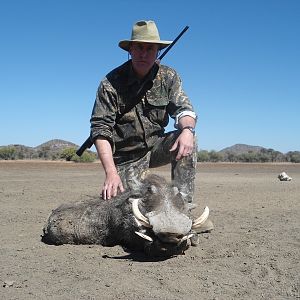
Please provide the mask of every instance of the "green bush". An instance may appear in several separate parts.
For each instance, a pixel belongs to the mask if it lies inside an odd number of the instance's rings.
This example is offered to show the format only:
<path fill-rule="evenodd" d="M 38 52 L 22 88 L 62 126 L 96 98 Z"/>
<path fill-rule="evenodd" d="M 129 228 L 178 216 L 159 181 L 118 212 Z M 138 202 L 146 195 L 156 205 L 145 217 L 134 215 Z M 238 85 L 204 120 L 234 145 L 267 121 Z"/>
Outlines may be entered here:
<path fill-rule="evenodd" d="M 76 153 L 76 148 L 70 147 L 72 148 L 66 148 L 61 152 L 60 157 L 61 158 L 67 160 L 65 161 L 82 162 L 93 162 L 95 161 L 97 157 L 95 153 L 85 151 L 80 158 Z"/>
<path fill-rule="evenodd" d="M 300 163 L 300 152 L 298 151 L 291 151 L 287 153 L 286 156 L 288 161 L 294 163 Z"/>
<path fill-rule="evenodd" d="M 219 153 L 213 150 L 209 152 L 210 160 L 212 162 L 216 162 L 223 161 L 223 157 L 222 154 Z"/>
<path fill-rule="evenodd" d="M 61 152 L 60 157 L 61 158 L 66 160 L 67 161 L 71 161 L 74 155 L 75 157 L 76 153 L 76 148 L 70 147 L 71 148 L 66 148 Z"/>
<path fill-rule="evenodd" d="M 210 157 L 208 151 L 204 150 L 202 150 L 198 152 L 197 155 L 197 161 L 200 162 L 208 162 L 210 161 Z"/>
<path fill-rule="evenodd" d="M 15 159 L 16 149 L 12 146 L 5 146 L 1 148 L 0 149 L 0 159 L 5 160 L 13 160 Z"/>

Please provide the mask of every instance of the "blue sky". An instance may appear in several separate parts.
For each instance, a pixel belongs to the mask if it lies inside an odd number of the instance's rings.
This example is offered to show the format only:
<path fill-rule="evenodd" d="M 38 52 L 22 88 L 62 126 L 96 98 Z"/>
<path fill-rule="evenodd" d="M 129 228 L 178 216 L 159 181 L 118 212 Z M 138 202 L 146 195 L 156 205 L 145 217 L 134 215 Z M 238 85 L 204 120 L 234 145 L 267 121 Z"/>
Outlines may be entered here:
<path fill-rule="evenodd" d="M 176 69 L 182 78 L 184 89 L 189 96 L 199 117 L 196 129 L 200 149 L 219 150 L 237 143 L 263 146 L 283 152 L 300 150 L 300 0 L 236 0 L 152 1 L 41 0 L 0 0 L 0 145 L 17 144 L 36 146 L 51 139 L 58 138 L 81 144 L 89 134 L 89 120 L 99 82 L 109 71 L 127 60 L 127 53 L 118 47 L 119 40 L 130 38 L 132 25 L 140 19 L 155 20 L 162 39 L 171 40 L 187 25 L 191 27 L 161 62 Z M 173 127 L 172 119 L 169 128 Z"/>

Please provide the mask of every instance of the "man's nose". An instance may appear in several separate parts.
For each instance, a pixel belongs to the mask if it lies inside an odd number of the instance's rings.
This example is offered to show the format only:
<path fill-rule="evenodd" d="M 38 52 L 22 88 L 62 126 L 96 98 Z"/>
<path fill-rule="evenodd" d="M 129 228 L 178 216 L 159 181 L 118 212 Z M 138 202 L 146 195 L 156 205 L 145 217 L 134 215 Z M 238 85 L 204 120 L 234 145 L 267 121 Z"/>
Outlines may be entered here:
<path fill-rule="evenodd" d="M 145 49 L 141 49 L 140 52 L 140 56 L 142 57 L 146 57 L 147 55 L 147 50 Z"/>

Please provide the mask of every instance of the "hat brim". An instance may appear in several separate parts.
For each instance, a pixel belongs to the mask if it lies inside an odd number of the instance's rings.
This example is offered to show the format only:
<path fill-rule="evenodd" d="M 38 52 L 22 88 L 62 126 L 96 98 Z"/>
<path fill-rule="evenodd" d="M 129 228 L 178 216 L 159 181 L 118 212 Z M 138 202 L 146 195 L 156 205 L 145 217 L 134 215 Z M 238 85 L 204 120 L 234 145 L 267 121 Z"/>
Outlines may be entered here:
<path fill-rule="evenodd" d="M 172 43 L 172 41 L 154 40 L 123 40 L 119 42 L 119 47 L 126 51 L 128 51 L 130 46 L 130 43 L 135 42 L 147 43 L 151 43 L 158 44 L 159 48 L 158 50 L 164 49 L 165 48 Z"/>

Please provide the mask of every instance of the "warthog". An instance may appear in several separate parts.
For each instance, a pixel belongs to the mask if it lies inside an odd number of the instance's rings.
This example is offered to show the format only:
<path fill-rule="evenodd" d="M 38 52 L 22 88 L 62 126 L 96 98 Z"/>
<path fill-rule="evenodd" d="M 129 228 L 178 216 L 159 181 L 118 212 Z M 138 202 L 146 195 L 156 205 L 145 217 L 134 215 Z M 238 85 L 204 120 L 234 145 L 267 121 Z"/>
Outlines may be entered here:
<path fill-rule="evenodd" d="M 142 251 L 151 256 L 169 256 L 181 254 L 188 248 L 190 239 L 196 234 L 194 230 L 201 227 L 208 217 L 209 211 L 207 207 L 199 218 L 194 220 L 190 212 L 196 205 L 186 202 L 177 188 L 167 183 L 165 179 L 156 175 L 149 175 L 139 183 L 136 190 L 123 193 L 108 201 L 97 199 L 62 205 L 52 212 L 43 230 L 42 242 L 58 245 L 65 244 L 99 244 L 105 246 L 111 246 L 120 245 L 130 251 Z"/>

